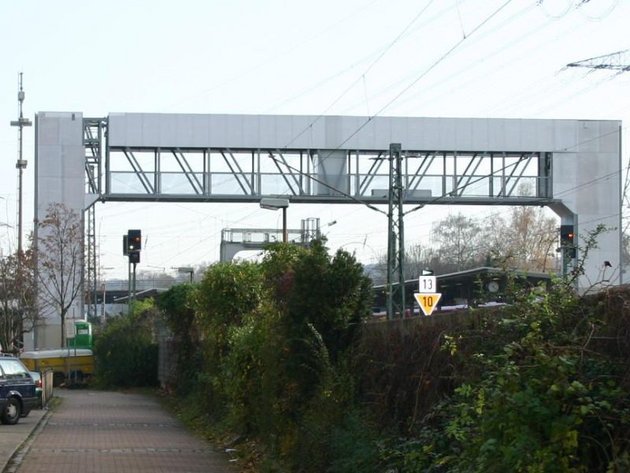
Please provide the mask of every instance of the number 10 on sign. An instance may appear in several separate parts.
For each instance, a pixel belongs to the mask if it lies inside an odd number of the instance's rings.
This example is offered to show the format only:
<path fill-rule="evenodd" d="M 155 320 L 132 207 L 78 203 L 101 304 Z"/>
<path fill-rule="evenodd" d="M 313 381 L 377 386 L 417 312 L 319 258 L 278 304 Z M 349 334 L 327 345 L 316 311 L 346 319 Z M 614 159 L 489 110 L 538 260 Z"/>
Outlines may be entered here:
<path fill-rule="evenodd" d="M 424 314 L 427 316 L 431 315 L 437 306 L 442 294 L 440 293 L 414 293 L 414 296 L 421 308 Z"/>

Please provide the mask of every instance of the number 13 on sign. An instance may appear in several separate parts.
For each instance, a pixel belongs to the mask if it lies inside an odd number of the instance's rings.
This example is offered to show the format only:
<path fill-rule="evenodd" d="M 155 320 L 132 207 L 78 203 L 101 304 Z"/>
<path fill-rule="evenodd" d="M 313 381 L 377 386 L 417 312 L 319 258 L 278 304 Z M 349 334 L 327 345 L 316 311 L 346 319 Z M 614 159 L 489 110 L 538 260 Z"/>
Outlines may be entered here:
<path fill-rule="evenodd" d="M 436 289 L 437 289 L 436 284 L 436 276 L 430 275 L 425 276 L 419 276 L 419 293 L 435 293 Z"/>

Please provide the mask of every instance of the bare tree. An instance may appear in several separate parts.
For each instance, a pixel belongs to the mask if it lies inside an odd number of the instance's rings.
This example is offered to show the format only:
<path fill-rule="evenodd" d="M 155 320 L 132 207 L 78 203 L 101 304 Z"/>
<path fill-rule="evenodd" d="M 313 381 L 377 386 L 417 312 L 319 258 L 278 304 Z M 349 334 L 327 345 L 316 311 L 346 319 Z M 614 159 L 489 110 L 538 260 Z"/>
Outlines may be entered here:
<path fill-rule="evenodd" d="M 434 231 L 435 238 L 439 245 L 439 252 L 441 264 L 450 265 L 452 269 L 458 271 L 470 268 L 480 263 L 484 256 L 480 253 L 481 243 L 481 227 L 477 220 L 459 213 L 455 215 L 450 215 L 436 224 L 433 231 Z"/>
<path fill-rule="evenodd" d="M 461 214 L 451 215 L 435 224 L 433 228 L 433 236 L 439 247 L 435 248 L 419 244 L 412 244 L 405 251 L 405 279 L 412 279 L 420 275 L 422 270 L 428 268 L 439 274 L 464 270 L 483 265 L 522 269 L 528 271 L 550 272 L 555 270 L 554 256 L 558 238 L 557 220 L 547 216 L 542 208 L 527 206 L 513 207 L 507 214 L 493 213 L 483 220 Z M 371 270 L 370 276 L 379 284 L 386 273 L 387 256 L 383 254 Z"/>
<path fill-rule="evenodd" d="M 435 249 L 429 246 L 424 245 L 421 243 L 417 243 L 409 246 L 409 247 L 405 252 L 406 261 L 405 270 L 405 279 L 414 279 L 421 275 L 424 270 L 431 270 L 438 274 L 442 274 L 449 271 L 441 262 L 439 252 Z"/>
<path fill-rule="evenodd" d="M 35 306 L 35 291 L 33 273 L 33 253 L 30 249 L 22 253 L 20 261 L 17 254 L 0 260 L 0 346 L 7 351 L 18 351 L 23 344 L 23 335 L 32 330 L 35 324 L 37 313 Z"/>
<path fill-rule="evenodd" d="M 512 208 L 507 216 L 503 217 L 495 214 L 486 223 L 483 232 L 484 251 L 495 264 L 531 271 L 549 272 L 554 270 L 554 251 L 558 241 L 557 221 L 553 218 L 546 216 L 542 208 L 522 206 Z"/>
<path fill-rule="evenodd" d="M 66 342 L 65 322 L 67 314 L 73 305 L 82 294 L 83 282 L 83 256 L 84 247 L 82 218 L 73 210 L 60 203 L 51 203 L 47 209 L 46 217 L 38 224 L 39 231 L 37 245 L 37 275 L 41 290 L 40 295 L 42 304 L 60 316 L 61 320 L 61 347 L 65 346 Z"/>
<path fill-rule="evenodd" d="M 415 243 L 408 246 L 405 250 L 404 279 L 407 280 L 414 279 L 421 275 L 423 270 L 429 269 L 434 270 L 439 273 L 442 268 L 437 252 L 432 248 L 419 243 Z M 387 253 L 383 252 L 378 255 L 377 262 L 366 267 L 366 273 L 372 280 L 375 285 L 385 284 L 387 272 Z"/>

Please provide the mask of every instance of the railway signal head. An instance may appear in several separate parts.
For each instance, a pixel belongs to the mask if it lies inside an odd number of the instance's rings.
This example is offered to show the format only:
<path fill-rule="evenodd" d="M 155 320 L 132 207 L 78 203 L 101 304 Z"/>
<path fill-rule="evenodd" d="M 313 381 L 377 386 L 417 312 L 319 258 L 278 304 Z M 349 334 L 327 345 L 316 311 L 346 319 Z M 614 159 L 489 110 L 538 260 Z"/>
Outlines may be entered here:
<path fill-rule="evenodd" d="M 561 244 L 562 246 L 573 245 L 574 243 L 574 225 L 561 225 L 560 230 Z"/>
<path fill-rule="evenodd" d="M 141 263 L 140 262 L 140 252 L 138 251 L 134 251 L 129 253 L 129 262 L 133 264 Z"/>
<path fill-rule="evenodd" d="M 135 252 L 141 250 L 141 230 L 128 230 L 127 240 L 128 248 L 128 253 Z"/>
<path fill-rule="evenodd" d="M 560 247 L 566 251 L 566 255 L 570 258 L 576 258 L 576 248 L 574 240 L 575 234 L 573 225 L 561 225 L 560 230 Z"/>

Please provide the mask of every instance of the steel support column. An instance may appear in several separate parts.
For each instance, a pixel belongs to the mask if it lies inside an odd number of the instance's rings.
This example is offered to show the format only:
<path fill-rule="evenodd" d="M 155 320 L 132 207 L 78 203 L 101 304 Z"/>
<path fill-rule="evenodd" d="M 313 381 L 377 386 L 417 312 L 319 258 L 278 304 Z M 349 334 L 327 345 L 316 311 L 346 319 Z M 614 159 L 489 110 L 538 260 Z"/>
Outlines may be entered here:
<path fill-rule="evenodd" d="M 387 271 L 387 313 L 388 319 L 392 319 L 397 315 L 404 317 L 405 305 L 404 262 L 404 236 L 403 203 L 404 189 L 402 183 L 402 167 L 401 144 L 391 143 L 389 153 L 389 165 L 388 224 L 388 248 Z"/>

